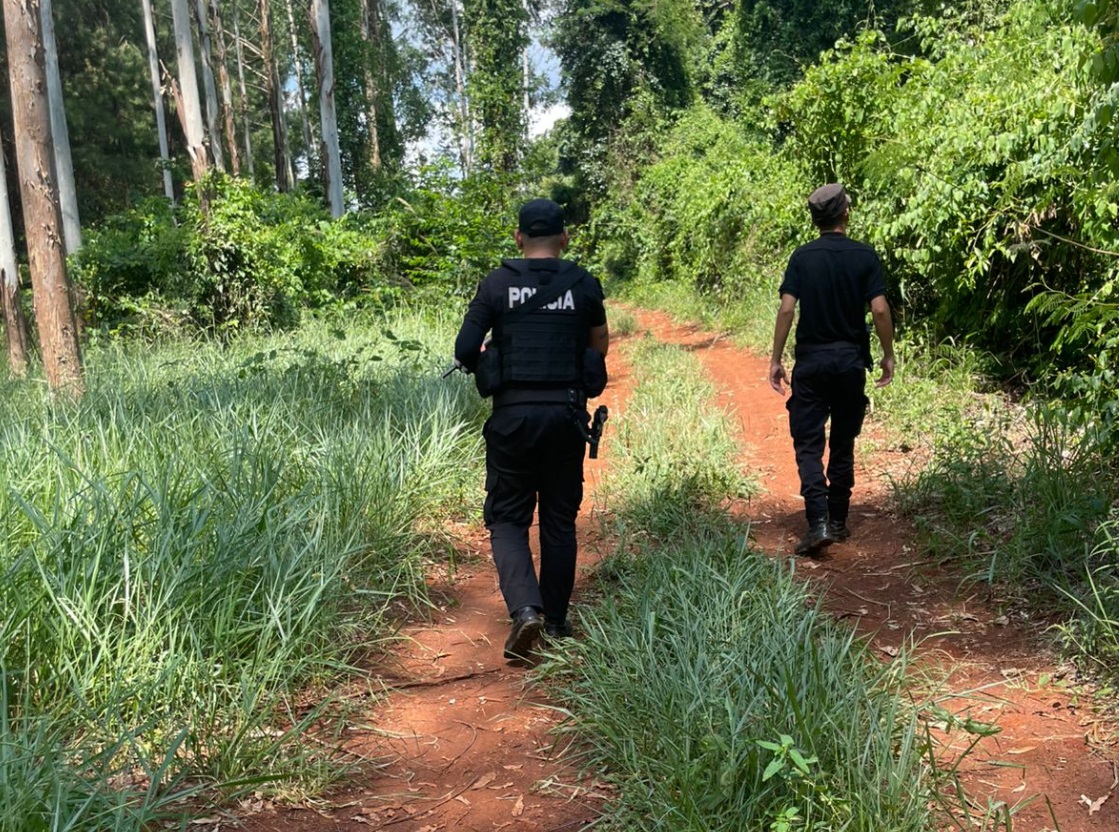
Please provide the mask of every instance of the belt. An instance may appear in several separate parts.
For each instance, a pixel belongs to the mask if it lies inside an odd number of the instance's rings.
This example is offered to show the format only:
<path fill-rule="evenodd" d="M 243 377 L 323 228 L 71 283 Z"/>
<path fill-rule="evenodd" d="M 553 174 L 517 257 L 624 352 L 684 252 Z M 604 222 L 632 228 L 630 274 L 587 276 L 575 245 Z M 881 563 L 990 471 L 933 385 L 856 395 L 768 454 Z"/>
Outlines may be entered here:
<path fill-rule="evenodd" d="M 862 349 L 861 345 L 848 341 L 837 342 L 798 344 L 795 350 L 795 355 L 798 356 L 819 353 L 835 353 L 850 352 L 856 354 L 861 353 Z"/>
<path fill-rule="evenodd" d="M 493 395 L 493 405 L 494 409 L 508 406 L 526 404 L 568 404 L 581 408 L 585 407 L 587 399 L 583 391 L 572 388 L 547 389 L 513 388 Z"/>

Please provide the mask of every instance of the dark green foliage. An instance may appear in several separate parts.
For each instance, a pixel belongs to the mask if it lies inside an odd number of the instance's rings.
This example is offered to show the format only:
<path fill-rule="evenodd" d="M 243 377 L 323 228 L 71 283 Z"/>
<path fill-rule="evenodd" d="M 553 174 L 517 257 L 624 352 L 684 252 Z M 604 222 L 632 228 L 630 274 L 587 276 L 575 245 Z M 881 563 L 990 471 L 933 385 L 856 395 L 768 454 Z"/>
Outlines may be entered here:
<path fill-rule="evenodd" d="M 657 146 L 658 161 L 646 168 L 632 193 L 619 193 L 615 200 L 604 204 L 596 215 L 595 228 L 599 258 L 607 275 L 650 282 L 679 281 L 729 303 L 741 298 L 742 289 L 763 286 L 774 279 L 792 246 L 806 239 L 810 232 L 798 206 L 810 182 L 794 164 L 774 156 L 768 144 L 701 105 L 688 112 Z"/>
<path fill-rule="evenodd" d="M 333 221 L 317 201 L 305 195 L 262 192 L 246 180 L 214 175 L 206 184 L 210 212 L 202 213 L 193 197 L 174 212 L 165 200 L 153 198 L 91 230 L 82 249 L 73 260 L 73 276 L 86 292 L 84 315 L 90 327 L 149 335 L 200 328 L 226 334 L 237 329 L 287 327 L 297 324 L 301 309 L 351 301 L 381 305 L 433 291 L 464 296 L 501 257 L 515 255 L 511 232 L 515 224 L 514 183 L 483 177 L 461 181 L 438 169 L 421 174 L 416 185 L 376 214 L 352 213 Z"/>
<path fill-rule="evenodd" d="M 690 0 L 673 0 L 657 3 L 644 0 L 567 0 L 555 27 L 550 43 L 559 56 L 571 117 L 570 145 L 564 150 L 593 194 L 601 194 L 607 184 L 608 148 L 626 119 L 643 109 L 654 114 L 686 107 L 695 95 L 695 64 L 701 57 L 697 52 L 703 30 L 701 17 Z"/>
<path fill-rule="evenodd" d="M 290 326 L 297 322 L 301 306 L 327 304 L 337 292 L 354 291 L 372 281 L 362 269 L 377 241 L 364 235 L 352 220 L 333 221 L 317 203 L 305 197 L 261 192 L 245 180 L 216 175 L 204 185 L 210 193 L 210 212 L 202 214 L 193 198 L 175 212 L 163 199 L 152 199 L 90 231 L 86 243 L 73 260 L 73 277 L 87 291 L 86 324 L 108 330 L 124 329 L 148 334 L 198 327 L 223 332 L 245 328 Z"/>
<path fill-rule="evenodd" d="M 891 32 L 900 16 L 935 5 L 925 0 L 744 0 L 737 4 L 736 39 L 738 70 L 742 78 L 756 79 L 769 86 L 786 86 L 799 78 L 804 68 L 817 60 L 821 52 L 832 48 L 837 40 L 855 35 L 859 30 L 876 28 Z"/>
<path fill-rule="evenodd" d="M 473 63 L 467 86 L 471 104 L 480 125 L 478 160 L 485 169 L 507 174 L 514 171 L 524 142 L 525 114 L 522 107 L 523 81 L 519 57 L 529 42 L 526 33 L 527 16 L 522 0 L 465 0 L 464 5 L 467 42 L 470 46 Z"/>

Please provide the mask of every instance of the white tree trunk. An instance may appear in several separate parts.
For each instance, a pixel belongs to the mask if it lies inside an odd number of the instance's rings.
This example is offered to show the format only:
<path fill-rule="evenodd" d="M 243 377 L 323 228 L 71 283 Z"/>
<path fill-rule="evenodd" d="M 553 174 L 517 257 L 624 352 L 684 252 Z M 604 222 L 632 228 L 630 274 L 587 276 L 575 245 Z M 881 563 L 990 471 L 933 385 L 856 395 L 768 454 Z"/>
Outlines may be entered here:
<path fill-rule="evenodd" d="M 339 138 L 334 98 L 334 83 L 331 32 L 329 9 L 329 0 L 312 0 L 311 12 L 315 42 L 315 56 L 318 79 L 322 136 L 323 165 L 326 178 L 326 191 L 328 195 L 332 217 L 339 218 L 344 212 Z"/>
<path fill-rule="evenodd" d="M 55 173 L 61 201 L 64 241 L 66 255 L 72 254 L 80 248 L 82 241 L 71 152 L 60 75 L 55 37 L 51 0 L 41 0 L 40 8 L 47 88 L 55 165 Z"/>
<path fill-rule="evenodd" d="M 259 0 L 259 18 L 261 39 L 260 50 L 265 66 L 265 83 L 273 134 L 274 144 L 275 175 L 277 188 L 281 193 L 290 191 L 294 180 L 289 146 L 281 80 L 275 55 L 270 0 Z"/>
<path fill-rule="evenodd" d="M 472 120 L 466 90 L 466 48 L 459 24 L 458 0 L 449 0 L 452 14 L 455 82 L 459 108 L 460 127 L 459 132 L 460 153 L 464 176 L 468 175 L 473 167 L 474 148 Z"/>
<path fill-rule="evenodd" d="M 165 195 L 173 204 L 174 200 L 174 191 L 170 168 L 169 146 L 164 109 L 159 62 L 158 58 L 151 0 L 142 0 L 149 67 L 162 167 L 162 176 Z"/>
<path fill-rule="evenodd" d="M 204 91 L 206 102 L 206 122 L 209 145 L 216 167 L 220 170 L 225 171 L 224 157 L 219 126 L 219 107 L 216 86 L 212 66 L 212 50 L 207 11 L 205 0 L 196 0 L 195 11 L 198 28 Z"/>
<path fill-rule="evenodd" d="M 374 49 L 380 47 L 380 21 L 379 10 L 373 7 L 376 0 L 362 0 L 361 35 L 366 45 L 366 54 L 363 61 L 367 128 L 370 147 L 369 158 L 371 169 L 378 174 L 382 168 L 378 120 L 378 102 L 381 92 L 373 73 L 370 61 Z"/>
<path fill-rule="evenodd" d="M 26 323 L 20 303 L 19 274 L 3 154 L 0 151 L 0 282 L 0 296 L 2 300 L 10 373 L 11 377 L 22 378 L 27 374 L 29 340 Z"/>
<path fill-rule="evenodd" d="M 191 160 L 193 174 L 196 181 L 203 178 L 209 167 L 208 157 L 205 145 L 205 134 L 195 66 L 188 0 L 171 0 L 176 49 L 179 92 L 180 116 Z"/>
<path fill-rule="evenodd" d="M 243 51 L 243 43 L 240 31 L 238 5 L 234 1 L 233 8 L 234 34 L 238 72 L 241 116 L 242 116 L 246 166 L 250 179 L 255 176 L 251 136 L 251 125 L 248 106 L 247 89 L 245 78 L 245 65 Z"/>
<path fill-rule="evenodd" d="M 288 20 L 294 70 L 296 79 L 303 139 L 308 157 L 308 168 L 311 164 L 312 152 L 314 148 L 306 98 L 306 92 L 303 80 L 303 64 L 296 31 L 292 0 L 286 0 L 286 11 Z"/>

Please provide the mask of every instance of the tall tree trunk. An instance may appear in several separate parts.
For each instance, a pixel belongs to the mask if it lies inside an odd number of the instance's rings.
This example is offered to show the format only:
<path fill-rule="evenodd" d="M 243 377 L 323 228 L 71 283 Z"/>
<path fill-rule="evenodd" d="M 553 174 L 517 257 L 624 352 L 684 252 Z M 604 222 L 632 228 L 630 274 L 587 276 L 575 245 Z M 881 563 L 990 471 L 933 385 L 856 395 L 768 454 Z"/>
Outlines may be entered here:
<path fill-rule="evenodd" d="M 58 60 L 51 0 L 41 0 L 42 33 L 51 128 L 55 161 L 55 173 L 61 202 L 65 252 L 68 256 L 80 248 L 82 240 L 72 160 Z"/>
<path fill-rule="evenodd" d="M 38 0 L 3 0 L 4 26 L 6 37 L 17 160 L 36 317 L 39 330 L 45 372 L 50 389 L 77 400 L 85 393 L 84 374 L 62 240 L 62 218 L 53 172 L 53 155 L 43 56 L 42 20 Z"/>
<path fill-rule="evenodd" d="M 190 23 L 190 13 L 187 0 L 171 0 L 176 48 L 178 80 L 178 93 L 176 97 L 182 126 L 185 135 L 195 181 L 200 182 L 208 171 L 209 159 L 206 149 L 201 106 L 199 96 Z"/>
<path fill-rule="evenodd" d="M 212 66 L 212 50 L 207 10 L 205 0 L 196 0 L 194 8 L 198 30 L 206 108 L 206 124 L 209 143 L 215 166 L 220 170 L 225 171 L 224 156 L 218 124 L 219 116 L 219 107 L 215 81 Z"/>
<path fill-rule="evenodd" d="M 459 143 L 460 147 L 460 157 L 464 175 L 468 175 L 473 168 L 474 156 L 474 145 L 472 117 L 466 89 L 466 46 L 462 34 L 458 9 L 458 0 L 450 0 L 450 7 L 452 12 L 455 83 L 459 109 L 460 127 Z"/>
<path fill-rule="evenodd" d="M 1 141 L 0 144 L 0 302 L 2 306 L 7 345 L 10 376 L 22 379 L 27 374 L 30 339 L 26 320 L 23 313 L 19 287 L 19 276 L 6 175 Z"/>
<path fill-rule="evenodd" d="M 367 127 L 370 147 L 369 160 L 373 173 L 379 173 L 383 166 L 378 125 L 378 103 L 381 93 L 379 85 L 375 79 L 372 64 L 375 52 L 379 45 L 380 25 L 379 11 L 376 7 L 377 0 L 362 0 L 361 35 L 365 44 L 364 73 L 365 98 Z M 377 56 L 377 60 L 381 61 L 381 56 Z"/>
<path fill-rule="evenodd" d="M 238 4 L 233 2 L 234 35 L 236 50 L 240 99 L 240 112 L 242 120 L 245 150 L 246 165 L 250 178 L 255 177 L 251 135 L 251 125 L 249 114 L 247 87 L 245 79 L 245 66 L 243 50 L 243 43 L 240 31 Z"/>
<path fill-rule="evenodd" d="M 149 67 L 160 152 L 164 192 L 169 201 L 174 202 L 174 191 L 170 168 L 170 158 L 161 82 L 160 69 L 158 57 L 151 0 L 142 0 Z"/>
<path fill-rule="evenodd" d="M 236 136 L 232 91 L 228 68 L 226 39 L 222 21 L 219 0 L 210 0 L 212 18 L 214 29 L 221 96 L 221 107 L 226 144 L 230 155 L 230 167 L 235 177 L 241 174 L 240 156 Z"/>
<path fill-rule="evenodd" d="M 308 167 L 311 167 L 311 155 L 314 148 L 307 103 L 306 94 L 303 78 L 303 64 L 296 31 L 292 0 L 285 0 L 286 10 L 288 20 L 294 70 L 296 78 L 303 139 L 308 159 Z"/>
<path fill-rule="evenodd" d="M 344 212 L 340 147 L 334 97 L 334 81 L 329 0 L 312 0 L 311 10 L 312 30 L 314 36 L 315 58 L 319 90 L 320 112 L 322 128 L 322 156 L 326 190 L 329 200 L 332 217 L 339 218 Z"/>
<path fill-rule="evenodd" d="M 260 0 L 260 16 L 261 50 L 265 65 L 266 92 L 268 97 L 274 142 L 275 174 L 277 187 L 280 192 L 286 192 L 291 189 L 293 180 L 290 151 L 288 146 L 287 131 L 283 103 L 283 93 L 278 69 L 274 53 L 274 43 L 269 0 Z"/>

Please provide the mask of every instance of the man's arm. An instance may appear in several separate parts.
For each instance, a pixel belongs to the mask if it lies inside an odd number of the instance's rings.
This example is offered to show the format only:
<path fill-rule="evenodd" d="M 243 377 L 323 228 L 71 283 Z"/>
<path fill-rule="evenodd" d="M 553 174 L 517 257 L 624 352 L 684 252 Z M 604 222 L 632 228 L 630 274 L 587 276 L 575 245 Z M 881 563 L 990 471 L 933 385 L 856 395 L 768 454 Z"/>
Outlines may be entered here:
<path fill-rule="evenodd" d="M 483 285 L 481 284 L 469 305 L 454 345 L 454 355 L 457 363 L 471 373 L 476 369 L 483 342 L 493 323 L 494 312 L 483 296 Z"/>
<path fill-rule="evenodd" d="M 876 382 L 876 387 L 883 387 L 891 383 L 894 374 L 895 360 L 893 348 L 893 323 L 889 305 L 884 295 L 878 295 L 870 301 L 872 317 L 875 329 L 883 350 L 883 357 L 880 363 L 882 374 Z"/>
<path fill-rule="evenodd" d="M 604 323 L 600 325 L 590 327 L 588 339 L 588 345 L 602 353 L 604 356 L 608 353 L 609 343 L 609 333 L 608 324 Z"/>
<path fill-rule="evenodd" d="M 776 319 L 773 347 L 768 377 L 771 387 L 781 395 L 785 394 L 784 382 L 788 381 L 788 377 L 783 365 L 783 356 L 788 337 L 791 331 L 797 299 L 794 295 L 783 293 Z"/>

